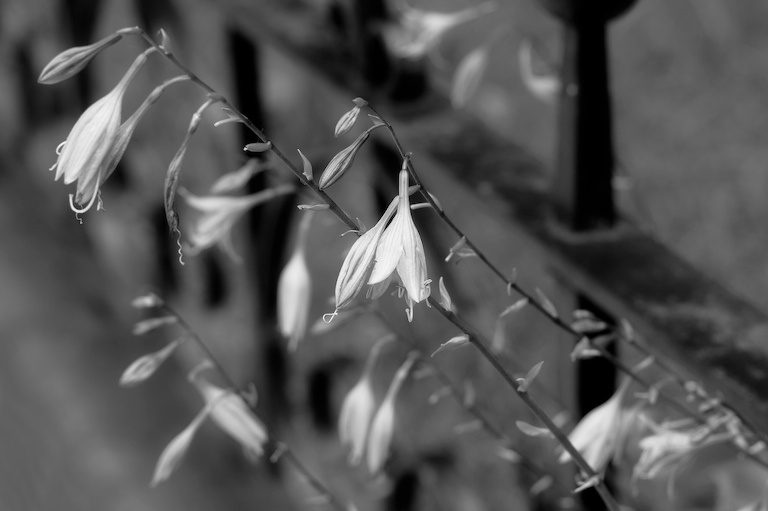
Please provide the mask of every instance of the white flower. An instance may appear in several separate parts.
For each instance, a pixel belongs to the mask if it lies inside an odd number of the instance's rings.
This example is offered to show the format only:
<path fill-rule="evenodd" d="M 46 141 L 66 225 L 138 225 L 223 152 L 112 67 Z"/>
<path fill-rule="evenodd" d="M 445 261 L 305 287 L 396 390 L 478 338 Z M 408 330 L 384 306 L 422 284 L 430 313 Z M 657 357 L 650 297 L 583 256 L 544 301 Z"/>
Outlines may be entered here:
<path fill-rule="evenodd" d="M 306 239 L 313 212 L 307 211 L 301 222 L 295 251 L 281 273 L 278 283 L 277 298 L 278 327 L 280 332 L 289 342 L 289 350 L 294 351 L 306 333 L 311 300 L 311 278 L 307 265 L 305 251 Z"/>
<path fill-rule="evenodd" d="M 291 185 L 282 185 L 250 195 L 239 197 L 214 196 L 198 197 L 183 189 L 178 190 L 188 205 L 200 213 L 195 220 L 190 231 L 187 236 L 190 241 L 190 249 L 193 255 L 218 243 L 222 244 L 224 249 L 236 260 L 240 260 L 232 248 L 230 234 L 233 225 L 251 208 L 275 197 L 292 192 L 295 188 Z"/>
<path fill-rule="evenodd" d="M 138 57 L 114 89 L 90 106 L 80 117 L 71 130 L 66 141 L 62 144 L 56 164 L 50 170 L 56 169 L 55 180 L 63 177 L 64 183 L 69 184 L 77 181 L 76 194 L 70 196 L 70 208 L 78 214 L 88 211 L 98 198 L 100 187 L 108 175 L 113 146 L 117 140 L 120 128 L 122 100 L 129 84 L 147 60 L 147 51 Z M 74 202 L 78 203 L 82 208 L 76 208 Z"/>
<path fill-rule="evenodd" d="M 619 448 L 619 444 L 622 437 L 621 431 L 622 421 L 622 399 L 628 388 L 630 382 L 627 378 L 611 398 L 585 415 L 569 436 L 570 441 L 596 473 L 602 473 Z M 558 460 L 563 463 L 571 459 L 570 454 L 565 450 Z"/>
<path fill-rule="evenodd" d="M 377 247 L 387 224 L 395 213 L 399 199 L 397 196 L 390 204 L 384 214 L 375 226 L 360 236 L 351 247 L 343 263 L 338 276 L 335 289 L 336 307 L 337 311 L 350 303 L 359 292 L 368 279 L 370 271 L 374 263 Z"/>
<path fill-rule="evenodd" d="M 487 3 L 476 7 L 450 13 L 419 10 L 406 6 L 400 7 L 400 15 L 399 24 L 388 26 L 385 35 L 390 47 L 394 54 L 403 58 L 417 59 L 423 56 L 434 49 L 445 34 L 451 29 L 460 24 L 478 17 L 483 14 L 490 12 L 494 9 L 493 4 Z"/>
<path fill-rule="evenodd" d="M 373 420 L 368 438 L 366 455 L 368 468 L 371 473 L 377 473 L 383 466 L 388 456 L 395 423 L 395 399 L 413 364 L 419 355 L 413 352 L 397 371 L 391 383 L 386 395 Z"/>
<path fill-rule="evenodd" d="M 418 303 L 429 297 L 430 293 L 429 280 L 427 276 L 426 259 L 422 241 L 412 219 L 408 191 L 408 183 L 409 179 L 407 170 L 401 170 L 399 177 L 399 199 L 395 216 L 382 235 L 376 250 L 376 261 L 368 283 L 372 285 L 383 282 L 396 270 L 408 295 L 407 299 L 410 307 L 414 303 Z"/>
<path fill-rule="evenodd" d="M 371 381 L 372 372 L 379 354 L 383 346 L 393 338 L 391 336 L 383 338 L 375 344 L 370 353 L 360 378 L 344 399 L 339 416 L 339 435 L 342 444 L 351 446 L 349 458 L 350 463 L 357 465 L 361 460 L 365 449 L 372 418 L 375 412 L 375 398 Z"/>
<path fill-rule="evenodd" d="M 268 440 L 266 428 L 241 397 L 229 389 L 224 389 L 212 384 L 195 373 L 191 380 L 199 390 L 210 409 L 210 415 L 213 421 L 226 433 L 239 443 L 251 457 L 260 457 L 263 453 L 263 446 Z"/>

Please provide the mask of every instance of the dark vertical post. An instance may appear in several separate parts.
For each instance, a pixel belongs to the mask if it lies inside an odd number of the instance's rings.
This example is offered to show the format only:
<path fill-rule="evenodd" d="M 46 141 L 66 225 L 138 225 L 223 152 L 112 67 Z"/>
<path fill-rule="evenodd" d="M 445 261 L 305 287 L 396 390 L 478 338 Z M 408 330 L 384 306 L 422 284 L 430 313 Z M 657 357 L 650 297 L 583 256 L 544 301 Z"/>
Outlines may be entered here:
<path fill-rule="evenodd" d="M 615 219 L 612 180 L 614 165 L 611 106 L 608 84 L 608 70 L 606 36 L 606 22 L 596 17 L 581 16 L 572 24 L 564 24 L 564 50 L 561 79 L 563 86 L 560 98 L 559 141 L 557 167 L 553 189 L 553 194 L 559 219 L 573 229 L 579 231 L 611 226 Z"/>
<path fill-rule="evenodd" d="M 610 20 L 631 6 L 634 0 L 618 0 L 614 2 L 605 2 L 598 0 L 540 0 L 547 10 L 562 21 L 564 33 L 559 120 L 559 138 L 556 168 L 552 191 L 556 220 L 572 231 L 581 232 L 612 227 L 616 219 L 612 182 L 615 162 L 613 142 L 613 128 L 608 65 L 607 26 Z M 579 361 L 576 376 L 576 404 L 581 417 L 610 398 L 616 387 L 616 369 L 605 359 Z M 593 489 L 581 493 L 582 506 L 591 510 L 605 510 L 605 505 Z M 590 310 L 608 323 L 613 322 L 588 297 L 576 295 L 576 307 Z M 608 350 L 614 354 L 616 347 L 611 345 Z"/>
<path fill-rule="evenodd" d="M 287 241 L 286 229 L 274 221 L 275 218 L 287 218 L 290 214 L 286 209 L 294 209 L 285 201 L 275 200 L 252 211 L 249 217 L 250 231 L 248 236 L 252 244 L 253 265 L 250 270 L 258 282 L 253 288 L 256 306 L 260 309 L 255 314 L 259 336 L 256 382 L 258 388 L 263 389 L 259 406 L 263 408 L 263 417 L 270 428 L 277 426 L 281 420 L 285 418 L 287 398 L 286 394 L 287 364 L 282 339 L 277 330 L 277 282 L 282 261 Z M 259 126 L 265 126 L 263 106 L 260 93 L 259 52 L 254 41 L 233 28 L 229 33 L 229 49 L 232 59 L 236 102 L 241 111 Z M 249 193 L 254 193 L 266 187 L 265 173 L 250 180 L 248 188 Z M 243 126 L 241 145 L 253 141 L 253 135 Z"/>

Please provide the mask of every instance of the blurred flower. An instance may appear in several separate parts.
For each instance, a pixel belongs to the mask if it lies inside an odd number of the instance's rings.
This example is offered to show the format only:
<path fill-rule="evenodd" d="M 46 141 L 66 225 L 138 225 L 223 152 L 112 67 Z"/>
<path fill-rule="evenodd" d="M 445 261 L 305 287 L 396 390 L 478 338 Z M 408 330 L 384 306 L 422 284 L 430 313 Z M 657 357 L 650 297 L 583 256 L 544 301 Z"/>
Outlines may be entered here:
<path fill-rule="evenodd" d="M 65 185 L 77 181 L 76 195 L 70 195 L 70 208 L 77 213 L 83 213 L 89 210 L 98 199 L 100 187 L 107 177 L 112 157 L 112 149 L 118 137 L 120 128 L 122 100 L 127 87 L 147 60 L 147 55 L 153 50 L 148 50 L 137 57 L 127 72 L 113 90 L 90 106 L 80 117 L 73 127 L 65 142 L 57 150 L 59 155 L 56 163 L 50 170 L 56 169 L 55 180 L 63 176 Z M 75 202 L 81 205 L 81 209 L 75 208 Z"/>
<path fill-rule="evenodd" d="M 383 466 L 388 456 L 395 423 L 395 400 L 402 385 L 419 355 L 415 352 L 410 354 L 408 358 L 397 371 L 392 381 L 385 397 L 374 418 L 371 426 L 367 444 L 367 465 L 370 473 L 377 473 Z"/>
<path fill-rule="evenodd" d="M 569 440 L 596 473 L 602 473 L 610 461 L 620 449 L 619 442 L 623 437 L 620 432 L 622 424 L 622 403 L 623 397 L 629 387 L 630 379 L 625 379 L 620 387 L 609 400 L 587 413 L 569 435 Z M 560 463 L 565 463 L 571 459 L 571 455 L 565 450 L 559 458 Z"/>
<path fill-rule="evenodd" d="M 212 384 L 195 373 L 192 377 L 192 381 L 200 392 L 210 409 L 210 415 L 215 424 L 242 446 L 248 455 L 254 458 L 263 456 L 263 446 L 268 440 L 266 428 L 251 410 L 244 399 L 231 390 L 221 388 Z"/>
<path fill-rule="evenodd" d="M 296 246 L 293 255 L 281 272 L 278 283 L 277 300 L 278 327 L 280 332 L 289 342 L 289 350 L 294 351 L 306 333 L 311 301 L 311 279 L 306 260 L 306 240 L 313 213 L 310 209 L 304 215 L 300 223 Z"/>
<path fill-rule="evenodd" d="M 405 5 L 399 5 L 399 23 L 388 26 L 385 35 L 387 41 L 394 54 L 402 58 L 416 59 L 422 57 L 434 49 L 448 31 L 458 25 L 492 11 L 496 8 L 490 3 L 485 3 L 478 6 L 451 13 L 418 10 Z"/>
<path fill-rule="evenodd" d="M 222 244 L 224 249 L 237 261 L 239 257 L 233 250 L 230 236 L 233 225 L 250 209 L 277 196 L 291 193 L 295 188 L 291 185 L 281 185 L 251 195 L 239 197 L 215 196 L 198 197 L 183 189 L 178 190 L 188 205 L 199 212 L 187 236 L 190 243 L 190 249 L 193 255 L 218 243 Z"/>
<path fill-rule="evenodd" d="M 733 439 L 733 434 L 727 433 L 713 434 L 711 428 L 706 425 L 695 427 L 689 430 L 678 430 L 655 423 L 644 415 L 641 419 L 653 430 L 653 434 L 645 437 L 639 442 L 639 446 L 642 451 L 639 459 L 634 468 L 633 473 L 633 478 L 652 479 L 664 469 L 679 463 L 695 450 L 714 443 Z"/>
<path fill-rule="evenodd" d="M 160 483 L 168 479 L 178 466 L 182 460 L 191 443 L 195 433 L 208 415 L 210 411 L 210 407 L 206 406 L 193 420 L 186 428 L 175 437 L 171 441 L 162 452 L 156 465 L 151 484 L 152 488 L 156 486 Z"/>
<path fill-rule="evenodd" d="M 429 297 L 430 293 L 429 280 L 427 276 L 426 259 L 422 242 L 419 234 L 413 222 L 409 201 L 408 186 L 409 177 L 407 170 L 401 170 L 399 177 L 399 200 L 395 216 L 390 224 L 383 233 L 376 249 L 375 264 L 368 283 L 373 285 L 385 281 L 395 270 L 401 279 L 403 287 L 407 292 L 407 299 L 411 312 L 413 303 L 418 303 Z"/>
<path fill-rule="evenodd" d="M 524 84 L 527 88 L 537 99 L 553 105 L 556 101 L 561 89 L 560 79 L 552 71 L 548 74 L 538 74 L 534 73 L 533 54 L 534 50 L 531 42 L 527 39 L 522 39 L 519 50 L 519 66 L 522 79 Z"/>
<path fill-rule="evenodd" d="M 372 373 L 381 350 L 386 343 L 392 340 L 392 335 L 379 340 L 371 350 L 360 378 L 344 399 L 341 409 L 339 420 L 339 435 L 342 444 L 351 446 L 349 458 L 350 463 L 357 465 L 361 460 L 366 446 L 369 429 L 375 410 L 375 399 L 371 381 Z"/>

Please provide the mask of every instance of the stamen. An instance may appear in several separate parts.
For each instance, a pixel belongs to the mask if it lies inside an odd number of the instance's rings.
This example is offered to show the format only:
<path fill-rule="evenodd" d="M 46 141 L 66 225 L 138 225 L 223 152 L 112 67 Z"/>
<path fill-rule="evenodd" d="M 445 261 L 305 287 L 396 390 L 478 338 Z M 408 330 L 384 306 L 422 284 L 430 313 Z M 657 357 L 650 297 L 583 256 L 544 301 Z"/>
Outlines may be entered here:
<path fill-rule="evenodd" d="M 406 315 L 409 323 L 412 322 L 413 318 L 413 306 L 412 306 L 405 309 Z"/>
<path fill-rule="evenodd" d="M 98 195 L 98 189 L 92 196 L 88 204 L 82 209 L 77 209 L 74 204 L 74 194 L 69 194 L 69 201 L 71 210 L 77 214 L 81 214 L 87 212 L 93 205 Z M 81 223 L 82 225 L 82 220 Z"/>
<path fill-rule="evenodd" d="M 334 317 L 335 317 L 339 314 L 337 308 L 333 313 L 329 313 L 323 314 L 322 319 L 324 323 L 329 324 L 330 324 Z"/>
<path fill-rule="evenodd" d="M 181 235 L 180 231 L 176 228 L 175 230 L 177 234 L 176 242 L 178 247 L 178 251 L 179 261 L 180 265 L 184 266 L 185 264 L 183 260 L 183 256 L 182 247 L 181 240 L 180 242 Z"/>
<path fill-rule="evenodd" d="M 55 151 L 57 155 L 61 155 L 61 153 L 63 149 L 67 142 L 66 140 L 65 140 L 58 145 Z"/>

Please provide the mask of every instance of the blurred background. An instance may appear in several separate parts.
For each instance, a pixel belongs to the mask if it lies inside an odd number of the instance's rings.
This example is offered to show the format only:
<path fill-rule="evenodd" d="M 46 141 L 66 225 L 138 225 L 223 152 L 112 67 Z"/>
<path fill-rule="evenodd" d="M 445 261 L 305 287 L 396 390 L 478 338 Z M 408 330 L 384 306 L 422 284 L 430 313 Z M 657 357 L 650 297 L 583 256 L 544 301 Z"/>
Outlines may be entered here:
<path fill-rule="evenodd" d="M 67 206 L 68 189 L 48 171 L 56 159 L 55 149 L 85 108 L 112 88 L 144 43 L 127 38 L 101 55 L 78 78 L 53 86 L 37 85 L 37 76 L 48 61 L 65 48 L 90 43 L 122 27 L 166 28 L 179 58 L 225 95 L 236 94 L 231 57 L 238 44 L 221 4 L 203 0 L 136 1 L 110 0 L 1 0 L 0 13 L 0 271 L 0 510 L 241 509 L 256 504 L 265 509 L 287 509 L 294 501 L 275 480 L 267 463 L 251 468 L 236 449 L 213 428 L 203 429 L 178 477 L 151 491 L 147 488 L 157 455 L 169 440 L 189 422 L 201 404 L 183 379 L 196 354 L 183 354 L 182 362 L 155 376 L 147 388 L 121 389 L 116 384 L 123 369 L 135 358 L 162 345 L 163 336 L 132 339 L 130 325 L 140 316 L 128 306 L 132 297 L 149 290 L 170 290 L 182 313 L 188 313 L 239 383 L 266 377 L 258 370 L 281 365 L 254 345 L 254 326 L 270 318 L 253 312 L 269 295 L 253 293 L 253 283 L 240 278 L 244 271 L 262 284 L 275 281 L 276 268 L 237 267 L 216 250 L 190 259 L 183 271 L 176 265 L 175 243 L 167 234 L 161 200 L 165 168 L 181 142 L 189 117 L 205 96 L 187 84 L 165 94 L 137 130 L 120 168 L 102 190 L 106 211 L 87 213 L 81 226 Z M 765 102 L 768 5 L 757 1 L 687 0 L 642 0 L 611 27 L 611 64 L 619 176 L 617 191 L 622 213 L 706 273 L 763 309 L 768 309 L 768 232 L 763 226 L 768 210 L 764 194 L 768 187 Z M 508 25 L 510 30 L 493 48 L 487 73 L 466 108 L 550 167 L 554 160 L 556 110 L 534 98 L 520 79 L 518 61 L 520 42 L 529 37 L 554 68 L 561 45 L 559 27 L 530 0 L 498 0 L 496 13 L 451 30 L 429 65 L 436 82 L 447 89 L 456 64 L 498 26 Z M 325 155 L 324 136 L 349 105 L 316 105 L 306 95 L 315 85 L 298 82 L 289 64 L 267 52 L 260 57 L 262 103 L 268 106 L 267 127 L 308 154 Z M 201 194 L 215 177 L 244 163 L 238 130 L 209 127 L 222 116 L 210 113 L 185 163 L 183 185 Z M 125 96 L 126 117 L 162 79 L 174 73 L 160 58 L 151 61 Z M 261 253 L 262 261 L 284 261 L 293 239 L 285 232 L 273 254 Z M 469 1 L 414 2 L 420 8 L 446 11 L 471 6 Z M 314 292 L 318 303 L 330 294 L 331 278 Z M 322 23 L 326 2 L 307 2 Z M 308 359 L 330 346 L 319 343 L 304 355 Z M 318 229 L 335 230 L 338 226 L 320 219 Z M 235 245 L 246 256 L 252 250 L 236 238 Z M 525 253 L 515 254 L 517 267 L 525 268 Z M 269 210 L 273 217 L 286 209 L 284 203 Z M 328 446 L 328 455 L 340 463 L 339 453 Z M 327 434 L 318 442 L 324 446 L 334 443 Z"/>

